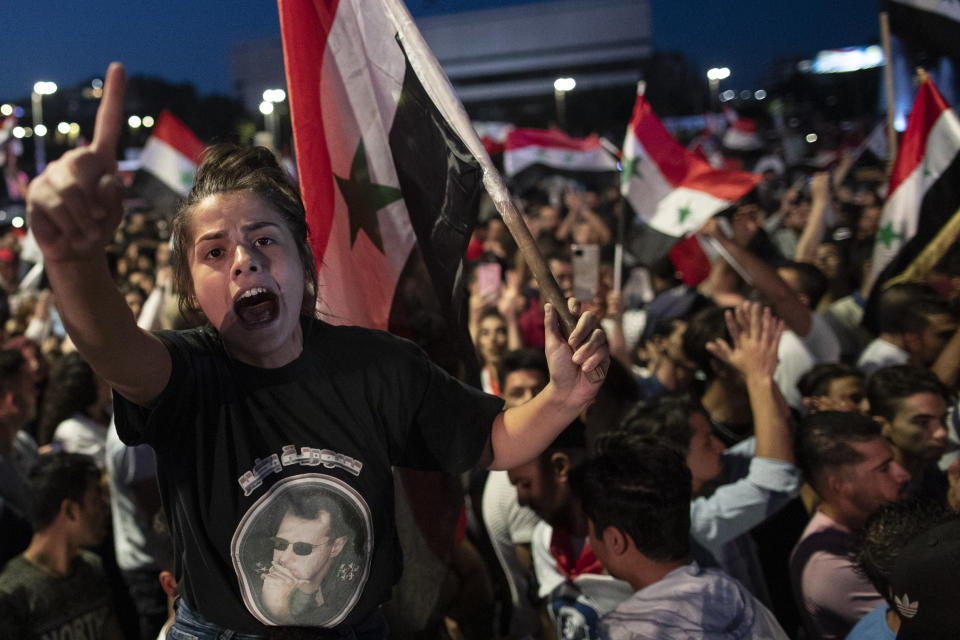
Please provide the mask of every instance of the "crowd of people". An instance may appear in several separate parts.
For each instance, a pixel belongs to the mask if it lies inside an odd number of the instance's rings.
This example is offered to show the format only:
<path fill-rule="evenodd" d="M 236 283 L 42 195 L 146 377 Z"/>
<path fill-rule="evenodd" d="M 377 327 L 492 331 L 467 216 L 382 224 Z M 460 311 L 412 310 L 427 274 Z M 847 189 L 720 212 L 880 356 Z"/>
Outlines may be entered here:
<path fill-rule="evenodd" d="M 685 282 L 674 261 L 630 254 L 632 216 L 615 188 L 594 190 L 556 175 L 517 192 L 524 216 L 565 298 L 577 297 L 585 322 L 598 317 L 612 358 L 598 390 L 563 381 L 554 316 L 502 221 L 485 202 L 467 253 L 470 328 L 485 392 L 503 403 L 477 394 L 439 375 L 408 347 L 301 318 L 301 290 L 310 316 L 313 291 L 304 253 L 292 272 L 252 258 L 237 272 L 276 276 L 280 288 L 248 287 L 224 303 L 210 279 L 223 255 L 267 255 L 288 240 L 284 231 L 246 241 L 253 227 L 297 228 L 295 191 L 266 197 L 255 176 L 281 169 L 257 151 L 218 148 L 206 159 L 180 221 L 127 204 L 120 227 L 65 259 L 47 227 L 39 237 L 10 228 L 0 240 L 0 327 L 0 564 L 0 638 L 100 638 L 215 637 L 213 629 L 238 629 L 244 638 L 290 627 L 350 625 L 352 637 L 384 637 L 379 610 L 400 567 L 389 499 L 348 478 L 374 478 L 392 464 L 463 473 L 465 505 L 452 556 L 439 638 L 949 638 L 960 634 L 953 598 L 960 569 L 960 467 L 956 390 L 960 380 L 960 251 L 952 248 L 924 279 L 865 290 L 883 199 L 883 182 L 859 181 L 842 156 L 833 166 L 768 168 L 757 188 L 700 231 L 723 250 L 700 282 Z M 69 293 L 70 265 L 99 251 L 129 312 L 98 335 L 87 324 L 117 307 Z M 299 425 L 274 434 L 274 415 L 332 422 L 383 418 L 389 426 L 362 436 L 378 444 L 351 442 L 348 428 L 331 440 L 302 434 Z M 563 385 L 579 407 L 557 429 L 513 440 L 520 420 L 548 421 L 550 395 Z M 288 313 L 297 348 L 318 360 L 305 366 L 287 338 L 261 354 L 242 337 Z M 589 330 L 577 328 L 567 358 L 588 370 L 605 354 Z M 53 218 L 48 177 L 32 205 L 41 217 Z M 321 391 L 300 390 L 300 376 L 321 375 Z M 122 365 L 108 360 L 128 346 L 126 335 L 140 336 Z M 199 320 L 182 314 L 183 301 L 207 314 Z M 311 474 L 270 478 L 307 465 Z M 626 249 L 623 264 L 613 261 L 617 242 Z M 110 201 L 103 185 L 90 202 Z M 292 395 L 323 392 L 323 402 Z M 362 393 L 369 408 L 346 403 Z M 104 155 L 108 137 L 89 153 Z M 254 417 L 237 418 L 237 404 Z"/>

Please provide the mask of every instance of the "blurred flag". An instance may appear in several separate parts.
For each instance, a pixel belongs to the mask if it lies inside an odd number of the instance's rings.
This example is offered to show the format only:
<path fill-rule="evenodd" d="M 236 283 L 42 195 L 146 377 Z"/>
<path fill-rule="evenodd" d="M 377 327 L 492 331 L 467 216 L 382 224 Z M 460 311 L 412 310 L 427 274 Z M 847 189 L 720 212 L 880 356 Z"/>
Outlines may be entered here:
<path fill-rule="evenodd" d="M 417 341 L 436 362 L 459 377 L 478 381 L 476 355 L 467 330 L 465 287 L 460 278 L 463 257 L 475 222 L 482 175 L 478 164 L 442 113 L 437 97 L 424 89 L 438 79 L 430 70 L 435 61 L 400 0 L 278 0 L 296 154 L 319 279 L 318 306 L 325 321 L 384 329 Z M 397 486 L 397 521 L 405 558 L 405 571 L 387 610 L 394 636 L 407 638 L 434 618 L 462 499 L 458 477 L 403 471 Z"/>
<path fill-rule="evenodd" d="M 763 143 L 757 131 L 757 125 L 755 120 L 740 117 L 733 109 L 723 106 L 723 112 L 730 125 L 724 134 L 722 140 L 723 145 L 730 150 L 741 151 L 753 151 L 761 148 Z"/>
<path fill-rule="evenodd" d="M 886 161 L 889 156 L 889 142 L 887 132 L 886 123 L 882 121 L 878 123 L 856 151 L 856 158 L 857 160 L 864 151 L 868 151 L 879 161 Z"/>
<path fill-rule="evenodd" d="M 140 169 L 134 177 L 132 190 L 153 205 L 155 209 L 170 217 L 176 212 L 182 198 L 188 194 L 205 146 L 186 125 L 169 111 L 165 110 L 159 115 L 152 134 L 148 139 L 140 156 Z"/>
<path fill-rule="evenodd" d="M 960 59 L 960 4 L 954 0 L 881 0 L 881 11 L 888 12 L 891 31 L 903 39 L 910 42 L 928 53 L 951 56 Z"/>
<path fill-rule="evenodd" d="M 715 170 L 703 159 L 686 150 L 669 135 L 641 93 L 637 99 L 623 147 L 623 170 L 621 176 L 621 191 L 637 215 L 646 225 L 632 245 L 633 254 L 645 264 L 651 264 L 667 253 L 680 239 L 697 231 L 709 218 L 749 192 L 761 180 L 759 175 L 738 171 Z"/>
<path fill-rule="evenodd" d="M 960 233 L 960 123 L 930 79 L 925 79 L 921 85 L 914 103 L 889 182 L 888 192 L 876 237 L 871 270 L 863 289 L 868 292 L 876 283 L 883 287 L 895 281 L 919 278 L 926 274 L 944 254 Z"/>
<path fill-rule="evenodd" d="M 522 129 L 514 129 L 507 134 L 504 155 L 504 171 L 507 177 L 511 177 L 534 165 L 541 165 L 565 172 L 615 172 L 617 168 L 617 159 L 604 148 L 599 137 L 595 135 L 584 138 L 573 138 L 558 130 Z"/>
<path fill-rule="evenodd" d="M 504 153 L 507 135 L 515 128 L 511 123 L 497 122 L 480 122 L 474 121 L 473 125 L 484 147 L 489 155 L 492 156 Z"/>

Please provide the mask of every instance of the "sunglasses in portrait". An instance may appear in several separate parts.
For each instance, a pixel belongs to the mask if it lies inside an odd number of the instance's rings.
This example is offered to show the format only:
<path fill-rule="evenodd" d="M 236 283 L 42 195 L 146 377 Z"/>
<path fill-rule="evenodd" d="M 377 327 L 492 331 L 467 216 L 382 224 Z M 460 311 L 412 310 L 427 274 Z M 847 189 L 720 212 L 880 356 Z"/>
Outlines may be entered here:
<path fill-rule="evenodd" d="M 299 556 L 306 556 L 311 554 L 315 548 L 321 547 L 327 545 L 327 541 L 319 544 L 313 544 L 305 542 L 291 542 L 283 538 L 274 536 L 269 538 L 275 551 L 284 551 L 292 544 L 293 553 Z"/>

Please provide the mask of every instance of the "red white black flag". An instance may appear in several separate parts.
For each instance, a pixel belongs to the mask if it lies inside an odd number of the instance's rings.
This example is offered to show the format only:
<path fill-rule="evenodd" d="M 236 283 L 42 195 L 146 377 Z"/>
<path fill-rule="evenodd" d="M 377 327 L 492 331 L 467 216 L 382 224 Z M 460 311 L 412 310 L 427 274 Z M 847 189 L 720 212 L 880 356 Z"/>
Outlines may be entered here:
<path fill-rule="evenodd" d="M 188 194 L 205 146 L 187 126 L 169 111 L 165 110 L 160 114 L 152 134 L 148 139 L 140 156 L 140 169 L 134 179 L 133 190 L 159 210 L 169 214 L 174 213 L 181 199 Z"/>
<path fill-rule="evenodd" d="M 935 265 L 957 238 L 960 229 L 960 122 L 929 78 L 921 84 L 908 120 L 891 177 L 875 243 L 871 271 L 863 290 L 871 290 L 875 285 L 886 286 L 894 279 L 913 279 L 921 277 Z"/>
<path fill-rule="evenodd" d="M 278 0 L 298 167 L 319 277 L 318 306 L 324 321 L 385 329 L 420 343 L 435 362 L 457 375 L 478 380 L 476 356 L 467 331 L 465 289 L 459 281 L 463 257 L 475 222 L 482 177 L 480 167 L 461 139 L 467 133 L 450 125 L 445 115 L 450 105 L 439 106 L 428 90 L 445 81 L 430 65 L 436 63 L 400 0 Z M 398 487 L 398 524 L 408 567 L 390 605 L 390 619 L 395 636 L 406 637 L 433 615 L 446 569 L 446 560 L 462 498 L 458 479 L 431 473 L 429 479 L 407 473 Z"/>
<path fill-rule="evenodd" d="M 699 230 L 710 217 L 727 207 L 753 189 L 760 180 L 760 176 L 742 171 L 716 170 L 703 159 L 688 151 L 671 137 L 641 93 L 637 98 L 632 118 L 628 127 L 623 147 L 623 171 L 621 175 L 621 192 L 645 227 L 633 248 L 635 255 L 647 264 L 653 263 L 667 253 L 677 242 Z"/>

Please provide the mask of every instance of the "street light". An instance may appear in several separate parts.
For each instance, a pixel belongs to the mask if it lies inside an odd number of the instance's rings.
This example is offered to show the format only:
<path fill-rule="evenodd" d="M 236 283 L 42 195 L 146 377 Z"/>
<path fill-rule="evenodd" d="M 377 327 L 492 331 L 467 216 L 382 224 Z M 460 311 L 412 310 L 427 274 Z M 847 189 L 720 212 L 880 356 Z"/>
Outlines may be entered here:
<path fill-rule="evenodd" d="M 555 100 L 558 122 L 561 129 L 566 129 L 567 125 L 567 119 L 565 99 L 566 93 L 573 90 L 576 86 L 576 82 L 574 78 L 570 77 L 561 77 L 555 79 L 554 84 L 555 96 Z"/>
<path fill-rule="evenodd" d="M 263 100 L 259 108 L 261 113 L 265 116 L 265 121 L 270 138 L 271 147 L 276 152 L 278 148 L 279 127 L 278 126 L 278 114 L 275 105 L 283 102 L 286 98 L 286 92 L 282 89 L 266 89 L 262 95 Z"/>
<path fill-rule="evenodd" d="M 712 103 L 713 105 L 717 105 L 719 101 L 718 99 L 719 85 L 720 81 L 729 77 L 731 72 L 729 68 L 725 67 L 719 68 L 712 68 L 708 70 L 706 74 L 709 84 Z"/>
<path fill-rule="evenodd" d="M 46 166 L 45 149 L 45 144 L 44 140 L 46 129 L 42 122 L 42 96 L 46 95 L 50 95 L 56 92 L 57 86 L 54 82 L 44 81 L 40 81 L 35 83 L 32 94 L 33 130 L 37 134 L 35 142 L 36 168 L 38 176 Z"/>

